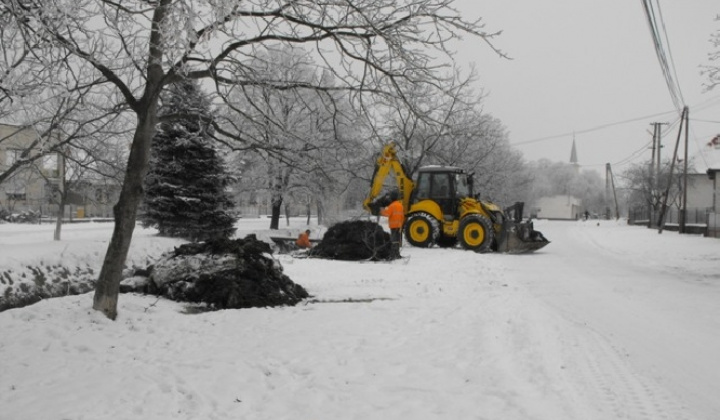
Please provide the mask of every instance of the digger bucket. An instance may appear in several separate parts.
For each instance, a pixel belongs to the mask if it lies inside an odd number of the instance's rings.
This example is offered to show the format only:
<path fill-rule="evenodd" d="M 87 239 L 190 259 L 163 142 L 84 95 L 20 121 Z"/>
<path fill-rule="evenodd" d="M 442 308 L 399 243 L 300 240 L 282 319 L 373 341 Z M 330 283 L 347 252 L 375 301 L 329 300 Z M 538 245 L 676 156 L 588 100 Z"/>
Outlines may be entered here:
<path fill-rule="evenodd" d="M 514 222 L 510 220 L 503 221 L 503 229 L 499 237 L 497 251 L 516 254 L 533 252 L 542 248 L 550 243 L 539 231 L 535 231 L 532 222 L 526 222 L 522 223 Z"/>

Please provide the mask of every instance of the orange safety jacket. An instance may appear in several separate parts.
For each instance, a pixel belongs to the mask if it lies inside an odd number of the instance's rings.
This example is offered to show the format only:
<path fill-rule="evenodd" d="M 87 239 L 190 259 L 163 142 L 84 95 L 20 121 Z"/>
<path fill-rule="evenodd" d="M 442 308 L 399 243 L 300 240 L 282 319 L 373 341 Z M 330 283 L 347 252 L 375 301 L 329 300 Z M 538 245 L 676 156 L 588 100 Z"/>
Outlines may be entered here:
<path fill-rule="evenodd" d="M 296 241 L 296 245 L 301 248 L 309 248 L 311 247 L 311 243 L 309 239 L 309 235 L 305 232 L 302 232 Z"/>
<path fill-rule="evenodd" d="M 398 229 L 402 228 L 404 221 L 404 212 L 402 202 L 397 199 L 385 208 L 381 210 L 381 215 L 388 217 L 388 224 L 390 229 Z"/>

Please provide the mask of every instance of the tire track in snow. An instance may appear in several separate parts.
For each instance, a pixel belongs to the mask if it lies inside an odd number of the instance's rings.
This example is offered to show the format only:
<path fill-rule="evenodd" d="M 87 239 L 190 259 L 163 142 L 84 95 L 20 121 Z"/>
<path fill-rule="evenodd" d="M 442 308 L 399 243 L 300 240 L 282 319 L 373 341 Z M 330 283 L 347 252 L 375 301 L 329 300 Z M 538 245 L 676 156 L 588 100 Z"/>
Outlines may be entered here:
<path fill-rule="evenodd" d="M 704 420 L 717 417 L 711 415 L 714 405 L 707 397 L 712 384 L 714 359 L 708 358 L 708 351 L 695 344 L 709 339 L 708 322 L 700 323 L 682 303 L 692 297 L 699 298 L 698 291 L 676 286 L 677 280 L 652 269 L 653 275 L 648 274 L 647 261 L 641 264 L 630 254 L 617 252 L 594 240 L 606 233 L 571 223 L 551 225 L 548 236 L 555 240 L 554 247 L 514 264 L 515 279 L 564 320 L 574 334 L 563 333 L 563 339 L 572 344 L 565 352 L 574 375 L 570 379 L 586 393 L 585 397 L 594 408 L 598 419 L 623 418 L 645 420 L 657 419 Z M 693 300 L 698 308 L 709 308 L 707 299 Z M 698 366 L 708 366 L 705 370 L 698 370 Z"/>
<path fill-rule="evenodd" d="M 599 414 L 609 416 L 604 418 L 642 420 L 695 420 L 695 418 L 687 414 L 683 406 L 679 403 L 666 391 L 650 380 L 637 373 L 628 362 L 626 354 L 593 331 L 586 330 L 576 342 L 575 363 L 576 380 L 579 386 L 584 387 L 588 393 L 586 397 L 596 402 L 596 408 Z"/>

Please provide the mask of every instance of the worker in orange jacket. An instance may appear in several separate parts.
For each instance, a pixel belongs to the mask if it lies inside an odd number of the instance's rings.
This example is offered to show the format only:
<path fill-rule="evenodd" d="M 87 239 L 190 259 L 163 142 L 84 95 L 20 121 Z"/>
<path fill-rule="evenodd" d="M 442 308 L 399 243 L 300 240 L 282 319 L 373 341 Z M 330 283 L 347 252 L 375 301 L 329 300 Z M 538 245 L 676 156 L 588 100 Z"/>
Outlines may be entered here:
<path fill-rule="evenodd" d="M 297 240 L 296 239 L 296 244 L 299 248 L 303 249 L 307 249 L 311 248 L 311 243 L 309 239 L 309 236 L 311 231 L 308 229 L 304 232 L 300 233 Z"/>
<path fill-rule="evenodd" d="M 396 258 L 400 258 L 400 248 L 402 241 L 402 229 L 405 217 L 404 214 L 404 210 L 402 202 L 399 198 L 399 191 L 393 190 L 390 195 L 391 203 L 386 207 L 381 210 L 380 214 L 383 216 L 388 217 L 388 225 L 391 232 L 392 256 Z"/>

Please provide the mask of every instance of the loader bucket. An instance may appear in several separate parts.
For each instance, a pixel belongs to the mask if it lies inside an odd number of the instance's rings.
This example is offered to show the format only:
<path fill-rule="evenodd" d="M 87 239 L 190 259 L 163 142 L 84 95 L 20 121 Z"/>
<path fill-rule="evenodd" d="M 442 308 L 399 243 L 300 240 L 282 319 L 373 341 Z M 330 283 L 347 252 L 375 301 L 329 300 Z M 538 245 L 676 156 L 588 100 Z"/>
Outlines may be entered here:
<path fill-rule="evenodd" d="M 539 231 L 535 231 L 532 222 L 517 223 L 507 219 L 503 224 L 503 229 L 499 236 L 497 251 L 516 254 L 533 252 L 542 248 L 550 243 Z"/>

